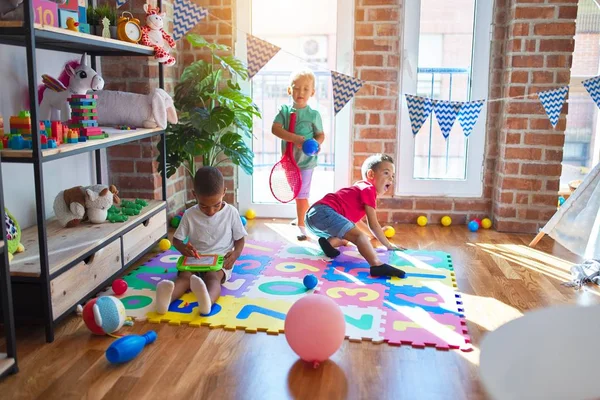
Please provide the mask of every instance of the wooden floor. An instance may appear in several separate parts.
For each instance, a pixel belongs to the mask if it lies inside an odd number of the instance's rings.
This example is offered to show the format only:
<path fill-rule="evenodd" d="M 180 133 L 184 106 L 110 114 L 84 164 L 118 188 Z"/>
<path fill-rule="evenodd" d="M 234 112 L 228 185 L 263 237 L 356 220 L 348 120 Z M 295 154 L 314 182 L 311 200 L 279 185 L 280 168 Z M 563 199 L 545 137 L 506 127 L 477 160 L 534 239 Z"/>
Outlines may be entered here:
<path fill-rule="evenodd" d="M 43 329 L 39 327 L 19 328 L 17 333 L 19 373 L 0 381 L 0 398 L 86 399 L 287 399 L 476 399 L 485 398 L 477 376 L 479 351 L 468 353 L 397 347 L 381 344 L 345 342 L 331 360 L 317 369 L 311 369 L 298 360 L 287 344 L 284 337 L 209 329 L 138 323 L 132 328 L 124 328 L 125 333 L 142 333 L 153 328 L 158 334 L 158 340 L 129 364 L 116 367 L 105 361 L 104 352 L 113 339 L 91 335 L 78 317 L 72 316 L 60 324 L 54 344 L 45 344 Z M 533 251 L 525 245 L 532 239 L 531 235 L 502 234 L 492 231 L 470 232 L 463 226 L 421 228 L 411 225 L 398 226 L 394 242 L 410 248 L 440 250 L 452 254 L 459 288 L 464 294 L 468 326 L 476 348 L 485 333 L 531 309 L 562 303 L 597 304 L 600 293 L 592 288 L 577 292 L 559 284 L 568 277 L 569 266 L 578 259 L 546 236 Z M 284 221 L 250 221 L 248 229 L 252 238 L 270 240 L 294 240 L 276 231 L 290 231 Z"/>

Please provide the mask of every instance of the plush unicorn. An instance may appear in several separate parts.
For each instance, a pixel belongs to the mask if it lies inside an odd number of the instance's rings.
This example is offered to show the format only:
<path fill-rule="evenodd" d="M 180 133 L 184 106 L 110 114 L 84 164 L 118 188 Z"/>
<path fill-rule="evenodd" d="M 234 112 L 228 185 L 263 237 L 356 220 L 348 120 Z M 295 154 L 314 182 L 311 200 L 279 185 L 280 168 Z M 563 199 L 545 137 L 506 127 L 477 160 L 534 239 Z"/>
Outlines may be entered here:
<path fill-rule="evenodd" d="M 40 100 L 40 120 L 57 120 L 66 121 L 70 119 L 71 115 L 71 109 L 68 100 L 74 94 L 81 95 L 85 94 L 90 90 L 102 90 L 104 86 L 104 79 L 99 75 L 90 67 L 86 66 L 86 54 L 84 53 L 79 62 L 75 61 L 68 62 L 58 80 L 47 75 L 42 75 L 44 85 L 40 85 L 38 92 L 38 96 Z M 53 110 L 60 110 L 60 119 L 52 115 Z"/>
<path fill-rule="evenodd" d="M 154 49 L 155 53 L 154 55 L 158 62 L 163 63 L 168 66 L 174 65 L 176 61 L 174 57 L 169 54 L 169 46 L 174 49 L 175 45 L 175 42 L 171 36 L 165 32 L 163 28 L 164 24 L 163 17 L 167 14 L 161 13 L 159 8 L 155 8 L 148 4 L 144 4 L 143 8 L 146 13 L 146 26 L 142 27 L 142 33 L 141 44 L 155 48 Z"/>

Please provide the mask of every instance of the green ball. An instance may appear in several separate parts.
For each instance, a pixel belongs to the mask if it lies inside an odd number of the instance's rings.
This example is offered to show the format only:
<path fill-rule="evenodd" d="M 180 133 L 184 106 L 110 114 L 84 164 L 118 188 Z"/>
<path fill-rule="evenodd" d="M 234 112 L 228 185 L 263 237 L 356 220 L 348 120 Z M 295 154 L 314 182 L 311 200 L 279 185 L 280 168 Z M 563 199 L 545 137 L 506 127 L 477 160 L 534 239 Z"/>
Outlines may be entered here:
<path fill-rule="evenodd" d="M 173 217 L 170 222 L 171 227 L 176 228 L 174 229 L 178 228 L 179 225 L 181 220 L 181 216 L 177 215 Z"/>

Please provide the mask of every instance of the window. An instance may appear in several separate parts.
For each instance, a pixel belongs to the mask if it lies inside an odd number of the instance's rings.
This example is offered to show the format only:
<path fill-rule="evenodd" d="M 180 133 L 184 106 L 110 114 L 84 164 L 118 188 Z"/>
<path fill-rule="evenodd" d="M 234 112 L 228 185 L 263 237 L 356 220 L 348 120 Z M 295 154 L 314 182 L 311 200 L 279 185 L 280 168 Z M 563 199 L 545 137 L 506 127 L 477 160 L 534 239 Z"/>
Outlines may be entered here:
<path fill-rule="evenodd" d="M 598 108 L 583 86 L 582 81 L 600 74 L 600 5 L 595 4 L 593 0 L 580 0 L 579 3 L 576 24 L 575 47 L 573 57 L 568 104 L 568 111 L 563 152 L 562 171 L 560 182 L 560 191 L 569 192 L 569 182 L 583 180 L 585 176 L 598 162 L 600 157 L 600 114 Z"/>
<path fill-rule="evenodd" d="M 402 93 L 413 94 L 438 100 L 465 101 L 487 99 L 488 89 L 490 38 L 490 29 L 492 18 L 492 2 L 484 0 L 451 0 L 443 2 L 432 0 L 416 0 L 406 2 L 404 25 L 404 59 L 402 65 Z M 397 193 L 403 195 L 429 196 L 436 195 L 450 195 L 454 197 L 480 197 L 483 190 L 482 176 L 485 145 L 485 134 L 486 106 L 482 109 L 477 126 L 469 137 L 464 136 L 460 124 L 456 121 L 448 139 L 444 139 L 433 111 L 417 135 L 413 136 L 404 95 L 401 99 L 399 146 L 399 164 L 397 174 Z"/>

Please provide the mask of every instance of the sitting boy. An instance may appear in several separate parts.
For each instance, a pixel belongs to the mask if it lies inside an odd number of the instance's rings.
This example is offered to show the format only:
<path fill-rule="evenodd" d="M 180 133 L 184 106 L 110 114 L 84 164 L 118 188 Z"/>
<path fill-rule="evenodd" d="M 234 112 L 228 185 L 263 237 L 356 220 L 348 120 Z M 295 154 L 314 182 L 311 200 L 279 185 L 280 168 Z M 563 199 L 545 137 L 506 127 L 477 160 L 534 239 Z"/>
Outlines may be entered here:
<path fill-rule="evenodd" d="M 186 211 L 174 236 L 174 246 L 183 256 L 196 257 L 200 254 L 224 254 L 224 264 L 222 270 L 198 273 L 184 272 L 179 272 L 176 281 L 164 280 L 158 283 L 156 298 L 158 314 L 166 314 L 171 302 L 180 298 L 190 288 L 198 300 L 198 309 L 201 314 L 208 314 L 221 293 L 221 284 L 230 279 L 233 266 L 243 250 L 247 233 L 243 226 L 237 209 L 223 201 L 225 190 L 223 176 L 217 168 L 211 167 L 201 167 L 196 173 L 194 180 L 194 195 L 198 203 Z M 189 242 L 184 243 L 187 237 Z"/>
<path fill-rule="evenodd" d="M 376 154 L 367 158 L 362 166 L 362 174 L 363 180 L 356 182 L 353 186 L 341 189 L 334 193 L 330 193 L 314 204 L 306 213 L 306 226 L 309 231 L 319 238 L 318 242 L 325 255 L 331 258 L 337 257 L 340 253 L 336 248 L 350 241 L 356 245 L 360 254 L 366 259 L 370 266 L 370 275 L 375 276 L 391 276 L 404 277 L 405 272 L 380 261 L 370 242 L 370 237 L 355 225 L 366 215 L 369 229 L 373 235 L 389 250 L 405 250 L 389 242 L 377 220 L 376 209 L 377 196 L 383 194 L 392 186 L 395 170 L 392 158 L 383 154 Z"/>

